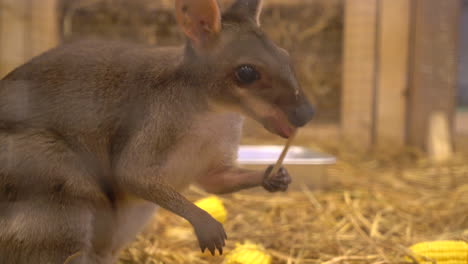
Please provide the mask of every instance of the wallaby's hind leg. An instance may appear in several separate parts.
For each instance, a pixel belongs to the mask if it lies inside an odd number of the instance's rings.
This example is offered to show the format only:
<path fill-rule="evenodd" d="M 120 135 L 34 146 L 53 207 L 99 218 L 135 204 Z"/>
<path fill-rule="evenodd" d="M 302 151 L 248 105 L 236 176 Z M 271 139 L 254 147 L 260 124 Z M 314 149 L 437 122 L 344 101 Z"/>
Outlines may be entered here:
<path fill-rule="evenodd" d="M 95 263 L 86 258 L 92 253 L 92 233 L 93 215 L 92 207 L 96 194 L 91 184 L 92 178 L 86 175 L 79 158 L 58 138 L 46 132 L 36 131 L 8 133 L 0 130 L 0 263 L 31 263 L 46 264 L 65 263 L 68 258 L 76 253 L 81 252 L 79 258 L 69 259 L 69 263 Z"/>
<path fill-rule="evenodd" d="M 0 263 L 17 263 L 21 264 L 34 263 L 42 264 L 55 263 L 64 263 L 71 256 L 79 252 L 83 252 L 85 256 L 90 248 L 91 223 L 92 217 L 85 209 L 78 206 L 62 206 L 59 204 L 50 204 L 43 200 L 34 201 L 31 200 L 27 201 L 0 205 L 1 214 L 0 217 L 0 224 L 2 227 L 0 231 Z"/>

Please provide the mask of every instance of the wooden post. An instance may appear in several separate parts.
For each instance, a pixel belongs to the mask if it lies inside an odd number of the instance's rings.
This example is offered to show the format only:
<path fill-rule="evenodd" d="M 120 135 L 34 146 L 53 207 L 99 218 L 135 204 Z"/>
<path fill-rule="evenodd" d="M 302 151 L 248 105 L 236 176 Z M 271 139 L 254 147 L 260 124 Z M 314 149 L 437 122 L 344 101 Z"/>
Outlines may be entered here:
<path fill-rule="evenodd" d="M 458 51 L 457 47 L 458 39 L 459 15 L 462 0 L 345 0 L 345 30 L 342 107 L 342 134 L 345 140 L 364 150 L 374 146 L 381 147 L 400 148 L 408 144 L 432 152 L 444 152 L 443 157 L 449 156 L 452 142 L 448 142 L 453 131 L 453 121 L 455 105 L 455 93 Z"/>
<path fill-rule="evenodd" d="M 58 28 L 57 5 L 57 0 L 0 0 L 0 78 L 30 59 L 57 45 L 59 41 Z"/>
<path fill-rule="evenodd" d="M 343 81 L 342 108 L 342 134 L 346 142 L 354 145 L 360 148 L 366 149 L 370 147 L 373 142 L 375 96 L 376 76 L 377 20 L 378 0 L 345 0 L 345 13 L 344 52 Z"/>
<path fill-rule="evenodd" d="M 409 63 L 410 27 L 411 0 L 380 0 L 379 15 L 379 31 L 378 36 L 379 40 L 378 71 L 378 81 L 376 101 L 376 142 L 378 147 L 385 147 L 400 148 L 404 146 L 406 142 L 406 113 Z"/>
<path fill-rule="evenodd" d="M 59 42 L 59 37 L 58 14 L 57 15 L 58 7 L 58 0 L 32 0 L 31 5 L 31 14 L 30 37 L 31 39 L 30 44 L 29 57 L 33 57 L 38 55 L 56 46 Z"/>
<path fill-rule="evenodd" d="M 459 27 L 459 18 L 461 7 L 461 0 L 414 0 L 414 25 L 413 29 L 414 39 L 412 50 L 412 76 L 408 110 L 408 140 L 411 145 L 428 150 L 430 136 L 431 121 L 436 115 L 444 117 L 449 128 L 449 134 L 453 133 L 453 119 L 455 112 L 455 93 L 457 70 Z"/>
<path fill-rule="evenodd" d="M 28 6 L 27 1 L 21 0 L 0 0 L 0 78 L 1 78 L 10 71 L 25 61 L 26 59 L 25 53 L 26 49 L 26 41 L 28 29 L 28 21 L 27 17 Z"/>
<path fill-rule="evenodd" d="M 460 38 L 459 44 L 460 60 L 458 72 L 459 72 L 458 85 L 458 97 L 457 95 L 458 102 L 458 106 L 465 107 L 463 108 L 468 108 L 468 73 L 468 56 L 468 49 L 465 47 L 468 47 L 468 0 L 464 0 L 463 5 L 460 23 L 461 28 L 460 29 Z M 468 128 L 468 123 L 466 125 Z"/>

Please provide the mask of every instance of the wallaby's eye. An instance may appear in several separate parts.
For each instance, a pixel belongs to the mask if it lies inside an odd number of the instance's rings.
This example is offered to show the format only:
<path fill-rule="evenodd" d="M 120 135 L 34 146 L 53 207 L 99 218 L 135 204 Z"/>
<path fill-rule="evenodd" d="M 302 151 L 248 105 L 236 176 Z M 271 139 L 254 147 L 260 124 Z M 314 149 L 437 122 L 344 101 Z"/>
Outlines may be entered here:
<path fill-rule="evenodd" d="M 246 85 L 251 84 L 256 81 L 260 79 L 260 74 L 253 66 L 249 65 L 242 65 L 237 68 L 236 73 L 236 77 L 239 83 L 243 85 Z"/>

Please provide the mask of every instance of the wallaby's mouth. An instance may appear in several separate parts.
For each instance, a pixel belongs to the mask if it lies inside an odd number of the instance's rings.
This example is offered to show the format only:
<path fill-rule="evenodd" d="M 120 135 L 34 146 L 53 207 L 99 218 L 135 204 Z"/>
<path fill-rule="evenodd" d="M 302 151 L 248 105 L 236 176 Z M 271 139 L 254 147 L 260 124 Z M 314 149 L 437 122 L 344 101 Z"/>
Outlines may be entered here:
<path fill-rule="evenodd" d="M 249 116 L 264 126 L 265 129 L 272 133 L 280 136 L 284 138 L 288 138 L 292 135 L 295 130 L 296 126 L 290 122 L 287 114 L 277 106 L 260 99 L 248 94 L 242 90 L 239 90 L 241 101 L 241 107 L 242 111 L 245 115 Z"/>
<path fill-rule="evenodd" d="M 276 113 L 263 118 L 262 123 L 265 128 L 266 129 L 270 132 L 274 134 L 278 135 L 284 138 L 289 138 L 293 133 L 296 128 L 291 124 L 290 123 L 284 114 L 276 112 Z"/>

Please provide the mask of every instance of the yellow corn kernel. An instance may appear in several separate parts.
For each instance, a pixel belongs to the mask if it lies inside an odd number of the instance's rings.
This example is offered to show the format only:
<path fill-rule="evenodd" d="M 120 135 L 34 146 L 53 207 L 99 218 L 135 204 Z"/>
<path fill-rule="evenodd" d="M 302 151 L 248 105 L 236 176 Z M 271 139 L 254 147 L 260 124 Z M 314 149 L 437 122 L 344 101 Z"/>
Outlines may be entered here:
<path fill-rule="evenodd" d="M 414 245 L 410 248 L 414 254 L 420 264 L 431 264 L 435 263 L 440 264 L 468 264 L 468 243 L 463 241 L 435 241 L 431 242 L 425 242 Z"/>
<path fill-rule="evenodd" d="M 223 263 L 224 264 L 270 264 L 272 260 L 271 256 L 270 256 L 262 246 L 246 241 L 244 244 L 236 244 L 236 248 L 232 251 L 228 253 Z"/>
<path fill-rule="evenodd" d="M 212 196 L 196 201 L 195 203 L 198 207 L 204 210 L 208 213 L 214 218 L 221 223 L 225 222 L 227 218 L 227 212 L 224 206 L 222 201 L 217 197 L 216 196 Z"/>

